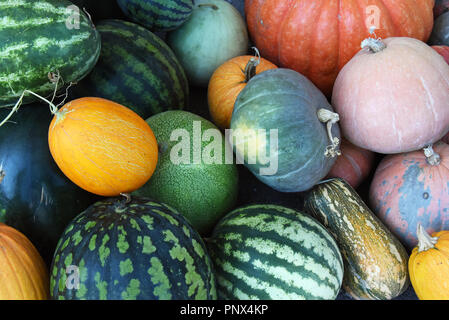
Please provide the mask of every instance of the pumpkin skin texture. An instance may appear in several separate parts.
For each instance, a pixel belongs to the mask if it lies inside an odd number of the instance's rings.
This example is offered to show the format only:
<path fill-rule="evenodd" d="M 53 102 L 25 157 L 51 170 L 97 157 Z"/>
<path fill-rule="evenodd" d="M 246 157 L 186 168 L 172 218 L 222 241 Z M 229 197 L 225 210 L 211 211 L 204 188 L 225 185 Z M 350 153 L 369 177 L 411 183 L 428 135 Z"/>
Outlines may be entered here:
<path fill-rule="evenodd" d="M 246 54 L 248 50 L 248 35 L 245 21 L 235 7 L 223 0 L 197 0 L 194 5 L 192 14 L 186 22 L 175 30 L 167 33 L 167 42 L 172 49 L 182 65 L 187 75 L 190 84 L 200 87 L 207 87 L 209 80 L 216 68 L 228 60 L 234 57 Z"/>
<path fill-rule="evenodd" d="M 375 35 L 384 39 L 389 37 L 400 36 L 412 37 L 423 41 L 427 40 L 432 30 L 434 0 L 387 0 L 383 1 L 347 0 L 332 1 L 320 0 L 287 1 L 283 0 L 245 0 L 245 9 L 249 33 L 256 46 L 264 57 L 281 67 L 293 69 L 308 77 L 326 96 L 330 97 L 332 93 L 332 87 L 337 76 L 342 67 L 359 51 L 362 40 L 370 36 L 370 27 L 376 26 Z"/>
<path fill-rule="evenodd" d="M 373 166 L 375 154 L 371 151 L 360 148 L 350 143 L 346 139 L 342 138 L 340 149 L 342 154 L 337 159 L 327 176 L 327 178 L 331 178 L 338 177 L 343 179 L 349 183 L 353 188 L 357 188 L 369 175 Z"/>
<path fill-rule="evenodd" d="M 412 285 L 417 295 L 420 300 L 449 300 L 449 231 L 446 230 L 433 233 L 431 236 L 422 229 L 417 231 L 419 239 L 419 245 L 413 249 L 412 253 L 409 260 L 409 272 Z"/>
<path fill-rule="evenodd" d="M 134 195 L 151 198 L 171 206 L 181 212 L 198 232 L 203 235 L 208 234 L 219 219 L 233 208 L 237 200 L 238 188 L 238 173 L 237 166 L 232 163 L 228 165 L 225 161 L 225 138 L 218 128 L 209 121 L 195 114 L 184 111 L 168 111 L 152 116 L 146 120 L 154 131 L 160 149 L 159 160 L 154 174 L 146 184 L 134 192 Z M 218 153 L 218 161 L 214 163 L 206 160 L 205 155 L 210 144 L 210 139 L 198 141 L 196 137 L 197 132 L 203 138 L 212 130 L 222 138 L 221 151 L 213 150 Z M 189 138 L 187 144 L 189 151 L 182 149 L 182 155 L 186 154 L 190 157 L 186 162 L 176 163 L 178 161 L 171 156 L 184 140 L 172 140 L 172 134 L 179 130 L 183 130 Z M 201 148 L 202 155 L 201 159 L 197 159 L 195 150 L 197 146 Z M 201 132 L 197 127 L 198 123 L 201 127 Z"/>
<path fill-rule="evenodd" d="M 330 144 L 325 124 L 319 121 L 317 114 L 321 108 L 333 112 L 332 108 L 325 97 L 309 80 L 299 73 L 288 69 L 278 68 L 265 71 L 252 78 L 236 99 L 231 121 L 231 127 L 233 131 L 232 144 L 238 159 L 243 160 L 246 167 L 260 180 L 274 189 L 281 192 L 300 192 L 310 188 L 327 175 L 336 160 L 336 156 L 326 156 L 326 150 Z M 339 138 L 340 134 L 338 124 L 332 126 L 332 136 Z M 258 132 L 264 129 L 265 136 Z M 264 157 L 270 157 L 270 164 Z M 262 173 L 262 169 L 269 171 Z"/>
<path fill-rule="evenodd" d="M 59 238 L 65 227 L 74 217 L 98 199 L 98 197 L 80 188 L 72 182 L 63 174 L 54 161 L 49 150 L 47 138 L 49 122 L 53 119 L 47 105 L 34 103 L 22 107 L 12 117 L 10 122 L 5 123 L 0 130 L 0 221 L 21 232 L 34 244 L 48 266 L 49 266 Z M 0 109 L 0 118 L 4 118 L 11 110 L 8 109 Z"/>
<path fill-rule="evenodd" d="M 434 12 L 434 17 L 435 19 L 439 17 L 442 14 L 448 11 L 449 11 L 449 0 L 437 0 L 435 1 Z"/>
<path fill-rule="evenodd" d="M 48 271 L 42 258 L 32 243 L 21 232 L 0 222 L 0 300 L 46 300 L 49 296 L 49 278 Z"/>
<path fill-rule="evenodd" d="M 410 38 L 389 38 L 381 41 L 370 39 L 376 45 L 385 44 L 386 48 L 374 54 L 367 46 L 362 50 L 342 69 L 335 83 L 332 99 L 332 105 L 340 116 L 340 125 L 344 136 L 352 143 L 362 148 L 376 152 L 386 154 L 406 152 L 420 149 L 437 141 L 443 137 L 449 129 L 449 109 L 447 103 L 449 99 L 449 66 L 437 52 L 421 41 Z"/>
<path fill-rule="evenodd" d="M 432 33 L 428 41 L 429 45 L 448 45 L 449 47 L 449 12 L 445 12 L 436 19 Z"/>
<path fill-rule="evenodd" d="M 305 210 L 323 224 L 329 230 L 336 240 L 344 258 L 345 266 L 345 273 L 343 281 L 343 287 L 354 299 L 373 300 L 390 300 L 402 294 L 409 287 L 409 281 L 407 265 L 409 257 L 405 249 L 399 241 L 374 214 L 350 185 L 341 178 L 335 178 L 316 185 L 307 195 L 305 201 Z"/>
<path fill-rule="evenodd" d="M 441 45 L 442 46 L 432 46 L 432 48 L 440 54 L 445 60 L 449 65 L 449 46 L 445 46 Z"/>
<path fill-rule="evenodd" d="M 449 229 L 449 187 L 447 182 L 449 178 L 449 145 L 439 142 L 433 146 L 433 150 L 440 155 L 441 164 L 433 166 L 427 163 L 423 151 L 416 151 L 408 153 L 388 156 L 381 161 L 377 168 L 370 186 L 369 195 L 370 206 L 377 215 L 410 251 L 418 242 L 416 232 L 418 223 L 422 225 L 428 233 Z"/>
<path fill-rule="evenodd" d="M 72 101 L 63 106 L 54 116 L 49 128 L 48 139 L 51 154 L 61 170 L 69 179 L 82 188 L 92 193 L 103 196 L 116 196 L 122 193 L 128 193 L 137 189 L 147 182 L 155 170 L 158 157 L 157 142 L 151 129 L 145 121 L 130 109 L 111 101 L 100 98 L 80 98 Z"/>
<path fill-rule="evenodd" d="M 237 96 L 253 76 L 267 70 L 276 68 L 278 67 L 269 61 L 261 57 L 257 66 L 253 67 L 254 63 L 258 59 L 249 55 L 235 57 L 229 60 L 224 63 L 215 70 L 208 84 L 208 101 L 209 111 L 212 119 L 215 124 L 222 129 L 226 129 L 230 127 L 232 113 Z"/>

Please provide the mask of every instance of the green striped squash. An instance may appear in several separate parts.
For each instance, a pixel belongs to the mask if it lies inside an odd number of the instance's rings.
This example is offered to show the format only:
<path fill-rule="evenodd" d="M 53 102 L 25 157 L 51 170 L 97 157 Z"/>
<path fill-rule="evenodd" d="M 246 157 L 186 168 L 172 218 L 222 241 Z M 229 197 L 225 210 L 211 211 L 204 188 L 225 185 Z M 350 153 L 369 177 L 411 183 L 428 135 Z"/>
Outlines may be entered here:
<path fill-rule="evenodd" d="M 343 276 L 343 264 L 342 257 L 336 243 L 328 231 L 314 219 L 298 211 L 281 206 L 269 205 L 248 205 L 235 210 L 224 217 L 216 226 L 211 236 L 207 241 L 209 252 L 213 260 L 217 279 L 217 290 L 219 299 L 230 299 L 249 300 L 259 299 L 290 300 L 312 300 L 335 299 L 341 287 Z"/>
<path fill-rule="evenodd" d="M 305 210 L 323 224 L 335 238 L 343 255 L 345 264 L 345 271 L 343 289 L 355 299 L 372 300 L 390 300 L 400 295 L 409 287 L 408 265 L 408 255 L 402 244 L 367 206 L 353 188 L 344 180 L 340 178 L 325 180 L 316 186 L 307 193 L 305 200 Z"/>
<path fill-rule="evenodd" d="M 195 300 L 216 299 L 215 277 L 212 271 L 212 263 L 202 239 L 179 213 L 166 205 L 143 198 L 134 197 L 128 202 L 118 198 L 109 198 L 96 203 L 80 214 L 69 224 L 61 237 L 55 252 L 51 268 L 50 291 L 53 299 L 124 300 Z"/>
<path fill-rule="evenodd" d="M 117 2 L 124 13 L 129 18 L 153 31 L 168 31 L 176 29 L 188 19 L 192 12 L 193 8 L 193 0 L 117 0 Z"/>
<path fill-rule="evenodd" d="M 0 106 L 10 106 L 16 103 L 24 90 L 29 90 L 42 96 L 49 96 L 55 90 L 55 77 L 51 75 L 59 73 L 60 79 L 58 85 L 62 88 L 62 80 L 65 84 L 79 81 L 89 73 L 99 58 L 101 42 L 99 34 L 85 13 L 67 0 L 36 0 L 34 1 L 0 1 Z M 27 94 L 22 102 L 29 103 L 38 99 L 32 95 Z"/>
<path fill-rule="evenodd" d="M 74 98 L 89 96 L 99 97 L 111 100 L 130 108 L 145 119 L 154 114 L 171 109 L 183 109 L 188 102 L 189 88 L 186 76 L 182 67 L 170 48 L 157 36 L 150 31 L 136 24 L 116 19 L 99 21 L 97 28 L 101 35 L 102 41 L 101 55 L 97 64 L 88 77 L 82 81 L 74 91 Z"/>

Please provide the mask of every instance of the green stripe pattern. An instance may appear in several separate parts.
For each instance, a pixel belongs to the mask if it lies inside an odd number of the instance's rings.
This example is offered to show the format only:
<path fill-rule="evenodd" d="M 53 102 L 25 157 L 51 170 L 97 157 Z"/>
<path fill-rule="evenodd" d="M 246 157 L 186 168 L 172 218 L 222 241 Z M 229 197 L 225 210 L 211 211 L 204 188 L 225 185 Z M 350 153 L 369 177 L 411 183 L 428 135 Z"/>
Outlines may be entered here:
<path fill-rule="evenodd" d="M 217 281 L 218 299 L 224 299 L 253 300 L 257 299 L 270 300 L 314 300 L 335 299 L 341 287 L 343 276 L 343 264 L 342 257 L 335 241 L 326 229 L 314 219 L 298 211 L 277 205 L 249 205 L 235 210 L 228 214 L 217 224 L 208 242 L 208 249 L 214 263 Z"/>
<path fill-rule="evenodd" d="M 101 45 L 100 35 L 85 14 L 70 2 L 66 0 L 39 0 L 33 1 L 13 0 L 0 2 L 0 107 L 14 105 L 25 89 L 30 90 L 42 96 L 48 96 L 54 91 L 55 83 L 50 80 L 49 73 L 59 73 L 65 84 L 79 81 L 91 71 L 99 57 Z M 27 95 L 23 102 L 27 103 L 34 102 L 37 98 L 31 95 Z"/>
<path fill-rule="evenodd" d="M 70 300 L 206 300 L 217 298 L 214 275 L 212 271 L 212 264 L 205 245 L 198 233 L 188 224 L 184 217 L 172 208 L 145 198 L 133 197 L 132 201 L 125 204 L 121 198 L 110 198 L 96 203 L 78 216 L 68 225 L 61 238 L 56 249 L 51 268 L 50 288 L 53 299 Z"/>
<path fill-rule="evenodd" d="M 190 17 L 193 9 L 193 0 L 117 0 L 120 7 L 127 17 L 153 31 L 168 31 L 176 29 Z"/>
<path fill-rule="evenodd" d="M 91 73 L 79 85 L 75 90 L 76 97 L 89 96 L 96 96 L 114 101 L 131 109 L 145 119 L 155 114 L 171 109 L 183 109 L 188 102 L 189 88 L 186 76 L 182 67 L 169 47 L 157 36 L 150 31 L 136 24 L 120 20 L 111 19 L 102 21 L 97 24 L 97 28 L 101 35 L 102 41 L 102 47 L 99 61 Z"/>

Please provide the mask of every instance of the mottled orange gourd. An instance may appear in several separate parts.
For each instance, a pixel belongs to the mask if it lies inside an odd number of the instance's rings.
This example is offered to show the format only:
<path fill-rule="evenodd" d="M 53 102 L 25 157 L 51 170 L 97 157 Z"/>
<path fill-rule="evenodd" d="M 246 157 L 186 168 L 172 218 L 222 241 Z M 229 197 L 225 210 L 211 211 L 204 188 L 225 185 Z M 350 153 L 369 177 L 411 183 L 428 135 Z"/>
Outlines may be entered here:
<path fill-rule="evenodd" d="M 209 82 L 208 89 L 208 102 L 210 114 L 214 123 L 222 129 L 226 129 L 230 127 L 230 123 L 235 102 L 238 95 L 243 89 L 251 78 L 253 76 L 267 70 L 277 68 L 277 66 L 262 57 L 260 58 L 248 55 L 235 57 L 229 60 L 215 70 Z"/>
<path fill-rule="evenodd" d="M 0 222 L 0 300 L 44 300 L 49 298 L 49 276 L 44 261 L 32 243 L 20 232 L 15 229 Z"/>
<path fill-rule="evenodd" d="M 299 72 L 311 80 L 327 96 L 331 96 L 333 84 L 339 71 L 360 49 L 360 43 L 366 38 L 373 35 L 369 32 L 375 30 L 375 36 L 383 38 L 400 36 L 411 37 L 426 41 L 430 35 L 433 25 L 433 12 L 434 0 L 301 0 L 245 0 L 245 9 L 249 33 L 253 41 L 264 57 L 281 67 L 289 68 Z"/>
<path fill-rule="evenodd" d="M 409 260 L 409 272 L 412 285 L 417 295 L 420 300 L 449 300 L 449 230 L 432 233 L 430 236 L 421 226 L 418 226 L 417 235 L 418 233 L 419 244 L 413 250 Z"/>
<path fill-rule="evenodd" d="M 128 108 L 112 101 L 100 98 L 81 98 L 72 101 L 63 106 L 55 115 L 50 125 L 48 138 L 51 154 L 61 170 L 70 180 L 82 188 L 92 193 L 103 196 L 116 196 L 122 193 L 129 193 L 139 188 L 149 180 L 155 169 L 158 157 L 157 141 L 149 125 L 139 116 Z"/>

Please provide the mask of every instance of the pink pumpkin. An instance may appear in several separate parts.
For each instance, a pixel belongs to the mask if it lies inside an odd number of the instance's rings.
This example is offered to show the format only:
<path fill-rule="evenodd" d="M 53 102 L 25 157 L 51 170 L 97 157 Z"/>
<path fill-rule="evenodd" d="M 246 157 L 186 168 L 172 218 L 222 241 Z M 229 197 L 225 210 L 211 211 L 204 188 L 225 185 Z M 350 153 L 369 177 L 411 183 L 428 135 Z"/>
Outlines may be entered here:
<path fill-rule="evenodd" d="M 449 229 L 449 145 L 439 141 L 432 149 L 440 156 L 439 163 L 431 165 L 428 161 L 422 150 L 403 154 L 389 155 L 382 159 L 376 171 L 371 184 L 369 194 L 369 203 L 371 208 L 407 248 L 411 250 L 418 242 L 416 233 L 418 222 L 422 225 L 428 233 L 436 232 Z"/>
<path fill-rule="evenodd" d="M 345 139 L 342 139 L 340 147 L 341 154 L 338 158 L 328 174 L 327 178 L 340 177 L 347 181 L 353 188 L 356 188 L 364 181 L 371 171 L 374 159 L 374 153 L 370 151 L 360 148 L 352 144 Z"/>
<path fill-rule="evenodd" d="M 333 91 L 332 102 L 333 107 L 340 116 L 340 127 L 348 140 L 359 147 L 380 153 L 387 154 L 406 152 L 417 150 L 437 141 L 443 137 L 449 129 L 449 66 L 436 51 L 423 42 L 412 38 L 394 37 L 382 40 L 368 39 L 362 43 L 363 49 L 356 54 L 338 75 Z"/>
<path fill-rule="evenodd" d="M 434 50 L 438 52 L 445 60 L 449 65 L 449 46 L 439 45 L 434 45 L 436 46 L 431 46 Z"/>

